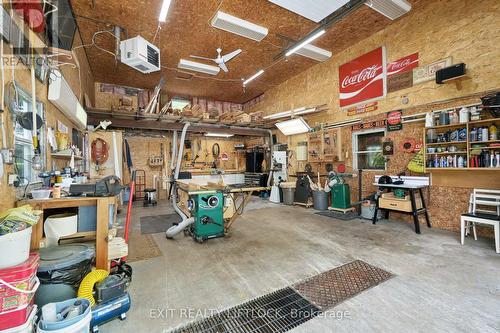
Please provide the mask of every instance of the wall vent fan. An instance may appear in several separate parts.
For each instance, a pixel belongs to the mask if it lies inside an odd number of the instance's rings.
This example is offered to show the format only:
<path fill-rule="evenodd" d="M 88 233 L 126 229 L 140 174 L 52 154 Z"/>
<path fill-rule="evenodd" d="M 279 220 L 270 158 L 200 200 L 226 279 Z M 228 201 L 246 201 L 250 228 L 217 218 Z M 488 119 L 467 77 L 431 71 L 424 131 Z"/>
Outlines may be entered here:
<path fill-rule="evenodd" d="M 262 39 L 266 37 L 268 33 L 268 29 L 264 27 L 255 24 L 239 18 L 220 11 L 218 11 L 211 21 L 212 26 L 235 34 L 244 37 L 260 42 Z"/>

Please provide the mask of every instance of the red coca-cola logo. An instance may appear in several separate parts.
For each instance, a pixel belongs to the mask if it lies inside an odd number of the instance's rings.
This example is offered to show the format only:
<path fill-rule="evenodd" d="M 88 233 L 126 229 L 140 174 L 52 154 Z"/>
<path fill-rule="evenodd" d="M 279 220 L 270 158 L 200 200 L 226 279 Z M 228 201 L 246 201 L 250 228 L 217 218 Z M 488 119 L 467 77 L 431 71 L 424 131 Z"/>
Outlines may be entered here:
<path fill-rule="evenodd" d="M 419 54 L 417 53 L 413 53 L 415 54 L 412 54 L 392 62 L 387 65 L 387 74 L 389 75 L 393 75 L 397 73 L 401 73 L 412 70 L 414 68 L 418 67 L 419 61 Z"/>
<path fill-rule="evenodd" d="M 373 66 L 366 68 L 362 70 L 357 74 L 352 76 L 347 76 L 343 79 L 342 84 L 342 88 L 346 88 L 346 87 L 367 81 L 373 79 L 377 74 L 379 69 L 381 69 L 381 66 L 373 65 Z"/>
<path fill-rule="evenodd" d="M 387 116 L 387 120 L 388 124 L 393 125 L 399 124 L 401 119 L 401 112 L 399 111 L 392 111 L 394 112 L 389 112 Z"/>
<path fill-rule="evenodd" d="M 412 62 L 412 60 L 408 58 L 404 59 L 400 60 L 402 61 L 397 61 L 389 64 L 388 69 L 389 70 L 397 70 L 405 67 L 410 65 Z"/>

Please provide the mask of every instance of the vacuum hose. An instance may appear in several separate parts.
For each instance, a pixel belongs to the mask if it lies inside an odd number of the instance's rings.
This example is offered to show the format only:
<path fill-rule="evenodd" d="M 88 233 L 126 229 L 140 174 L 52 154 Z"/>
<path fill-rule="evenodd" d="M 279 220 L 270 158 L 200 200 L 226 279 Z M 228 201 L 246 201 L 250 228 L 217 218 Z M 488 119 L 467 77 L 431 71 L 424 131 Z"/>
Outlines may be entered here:
<path fill-rule="evenodd" d="M 92 306 L 95 304 L 95 300 L 93 296 L 93 292 L 94 286 L 97 282 L 103 281 L 109 274 L 106 270 L 96 269 L 87 274 L 82 281 L 79 287 L 77 295 L 80 298 L 84 298 L 90 301 L 90 305 Z"/>
<path fill-rule="evenodd" d="M 177 152 L 177 162 L 176 167 L 174 173 L 174 180 L 172 193 L 171 197 L 174 210 L 179 214 L 182 219 L 180 223 L 169 228 L 166 232 L 166 238 L 172 238 L 179 233 L 186 227 L 194 222 L 194 218 L 188 218 L 177 205 L 177 186 L 176 181 L 178 180 L 180 168 L 182 160 L 185 141 L 187 130 L 190 125 L 189 122 L 184 125 L 182 132 L 179 144 L 179 148 Z"/>

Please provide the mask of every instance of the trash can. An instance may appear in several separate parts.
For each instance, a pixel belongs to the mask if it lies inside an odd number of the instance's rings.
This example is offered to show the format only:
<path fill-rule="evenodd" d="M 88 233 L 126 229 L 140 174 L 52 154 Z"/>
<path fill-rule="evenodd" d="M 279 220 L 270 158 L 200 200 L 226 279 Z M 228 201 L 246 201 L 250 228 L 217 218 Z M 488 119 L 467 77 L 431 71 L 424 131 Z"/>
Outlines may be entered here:
<path fill-rule="evenodd" d="M 296 186 L 294 182 L 285 182 L 280 184 L 280 186 L 283 192 L 283 203 L 286 205 L 293 205 L 294 201 L 295 190 L 295 186 Z"/>
<path fill-rule="evenodd" d="M 313 203 L 314 209 L 323 211 L 328 209 L 328 195 L 325 191 L 317 190 L 318 191 L 313 191 Z"/>
<path fill-rule="evenodd" d="M 84 244 L 69 244 L 48 248 L 43 248 L 39 250 L 40 258 L 40 264 L 38 268 L 37 275 L 41 283 L 35 297 L 37 305 L 41 308 L 44 304 L 64 301 L 76 297 L 78 288 L 82 280 L 91 271 L 91 263 L 95 255 L 95 251 L 94 247 Z"/>

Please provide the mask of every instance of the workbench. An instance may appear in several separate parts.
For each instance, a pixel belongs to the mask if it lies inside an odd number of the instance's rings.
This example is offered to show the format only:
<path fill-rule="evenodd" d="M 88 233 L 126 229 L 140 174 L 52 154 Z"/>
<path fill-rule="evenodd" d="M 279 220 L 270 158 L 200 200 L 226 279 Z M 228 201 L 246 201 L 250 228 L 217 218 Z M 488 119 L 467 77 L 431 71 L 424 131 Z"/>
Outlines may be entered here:
<path fill-rule="evenodd" d="M 31 250 L 38 250 L 43 237 L 45 217 L 43 211 L 49 209 L 72 208 L 86 206 L 97 206 L 97 224 L 95 232 L 86 232 L 73 234 L 71 237 L 78 237 L 95 236 L 96 256 L 96 269 L 102 269 L 109 270 L 108 249 L 108 236 L 110 209 L 116 210 L 117 204 L 116 197 L 64 197 L 59 199 L 23 200 L 17 202 L 17 206 L 30 205 L 34 209 L 42 211 L 39 222 L 33 228 L 31 240 Z"/>
<path fill-rule="evenodd" d="M 187 199 L 189 196 L 203 194 L 209 194 L 218 192 L 222 192 L 227 195 L 231 195 L 236 207 L 235 208 L 236 213 L 227 219 L 224 224 L 226 234 L 231 226 L 243 212 L 245 207 L 251 199 L 254 192 L 270 190 L 270 187 L 248 186 L 228 185 L 226 186 L 209 183 L 205 184 L 194 184 L 189 182 L 189 180 L 178 180 L 177 182 L 178 188 L 186 194 L 185 196 L 181 196 L 181 203 L 179 206 L 188 216 L 191 215 L 189 211 L 182 203 L 182 201 Z M 238 205 L 238 200 L 240 201 Z"/>
<path fill-rule="evenodd" d="M 402 211 L 397 209 L 379 208 L 379 204 L 380 198 L 377 199 L 375 209 L 373 220 L 373 224 L 376 224 L 377 218 L 378 210 L 381 209 L 385 210 L 386 214 L 385 218 L 388 219 L 389 215 L 389 211 L 396 211 L 400 213 L 407 213 L 412 214 L 416 233 L 420 234 L 419 214 L 424 214 L 426 221 L 428 227 L 431 228 L 431 225 L 427 209 L 427 206 L 423 194 L 423 189 L 430 186 L 427 184 L 416 184 L 412 183 L 404 184 L 406 183 L 395 185 L 397 184 L 380 184 L 376 181 L 373 185 L 383 188 L 391 190 L 398 189 L 402 189 L 408 191 L 409 193 L 411 205 L 411 212 Z M 420 197 L 422 207 L 420 208 L 417 207 L 416 194 L 417 190 Z"/>

